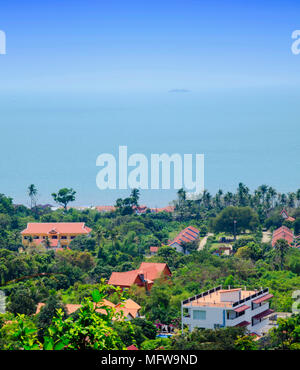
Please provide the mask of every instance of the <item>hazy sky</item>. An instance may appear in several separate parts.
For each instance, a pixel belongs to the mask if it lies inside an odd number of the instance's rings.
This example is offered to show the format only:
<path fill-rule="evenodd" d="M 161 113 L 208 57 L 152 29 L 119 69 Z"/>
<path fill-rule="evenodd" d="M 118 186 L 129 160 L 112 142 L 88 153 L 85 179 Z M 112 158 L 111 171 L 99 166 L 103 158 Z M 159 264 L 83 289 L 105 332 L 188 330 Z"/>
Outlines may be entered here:
<path fill-rule="evenodd" d="M 26 188 L 32 182 L 40 189 L 40 202 L 51 202 L 50 193 L 63 186 L 73 187 L 78 193 L 77 204 L 113 204 L 116 198 L 129 192 L 103 191 L 97 189 L 95 180 L 98 170 L 95 164 L 97 155 L 103 152 L 116 153 L 119 145 L 127 145 L 131 153 L 204 153 L 206 157 L 205 183 L 209 191 L 216 192 L 220 186 L 225 190 L 234 190 L 241 180 L 252 188 L 266 182 L 281 191 L 291 191 L 299 187 L 300 126 L 299 117 L 300 56 L 291 52 L 292 32 L 300 27 L 300 1 L 194 1 L 190 0 L 134 1 L 22 1 L 8 0 L 0 3 L 0 30 L 5 31 L 7 38 L 7 55 L 0 55 L 0 125 L 1 129 L 0 162 L 1 175 L 0 192 L 12 196 L 16 202 L 26 202 Z M 175 195 L 175 191 L 143 191 L 141 200 L 151 205 L 166 205 Z"/>

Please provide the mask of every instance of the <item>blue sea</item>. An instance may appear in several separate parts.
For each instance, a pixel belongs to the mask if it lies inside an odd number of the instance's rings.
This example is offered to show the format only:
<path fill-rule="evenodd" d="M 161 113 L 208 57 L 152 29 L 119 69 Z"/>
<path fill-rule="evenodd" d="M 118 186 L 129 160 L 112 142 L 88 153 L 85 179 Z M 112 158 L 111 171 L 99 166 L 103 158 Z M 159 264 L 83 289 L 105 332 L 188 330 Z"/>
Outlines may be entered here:
<path fill-rule="evenodd" d="M 205 154 L 205 188 L 213 194 L 220 189 L 224 191 L 235 191 L 239 182 L 245 183 L 252 191 L 261 184 L 271 185 L 281 192 L 295 191 L 300 185 L 300 123 L 299 106 L 300 90 L 293 88 L 269 88 L 229 89 L 224 88 L 189 91 L 185 90 L 117 93 L 111 92 L 88 92 L 10 93 L 0 95 L 0 126 L 1 130 L 0 161 L 0 192 L 13 197 L 16 203 L 30 203 L 26 191 L 29 184 L 35 184 L 39 192 L 39 203 L 54 203 L 50 194 L 62 187 L 73 187 L 77 193 L 75 205 L 113 205 L 116 199 L 128 195 L 131 190 L 99 190 L 96 185 L 96 176 L 99 170 L 96 166 L 96 157 L 102 153 L 111 153 L 117 157 L 119 145 L 128 146 L 128 154 L 143 153 L 150 159 L 151 153 Z M 165 206 L 176 197 L 176 189 L 166 190 L 141 190 L 141 203 L 154 207 Z"/>

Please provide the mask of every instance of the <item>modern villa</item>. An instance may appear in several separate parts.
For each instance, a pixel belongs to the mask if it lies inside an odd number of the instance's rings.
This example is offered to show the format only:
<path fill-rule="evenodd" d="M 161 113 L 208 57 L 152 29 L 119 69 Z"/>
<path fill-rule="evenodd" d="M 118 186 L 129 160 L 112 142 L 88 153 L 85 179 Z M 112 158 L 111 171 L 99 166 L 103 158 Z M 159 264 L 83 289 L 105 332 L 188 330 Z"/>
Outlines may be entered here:
<path fill-rule="evenodd" d="M 246 327 L 249 332 L 261 335 L 269 324 L 269 317 L 274 311 L 270 309 L 268 300 L 273 297 L 268 288 L 262 289 L 257 291 L 243 290 L 241 288 L 235 289 L 223 289 L 219 286 L 183 301 L 181 305 L 182 319 L 182 329 L 186 324 L 191 332 L 195 328 L 215 329 L 220 327 L 239 326 Z"/>

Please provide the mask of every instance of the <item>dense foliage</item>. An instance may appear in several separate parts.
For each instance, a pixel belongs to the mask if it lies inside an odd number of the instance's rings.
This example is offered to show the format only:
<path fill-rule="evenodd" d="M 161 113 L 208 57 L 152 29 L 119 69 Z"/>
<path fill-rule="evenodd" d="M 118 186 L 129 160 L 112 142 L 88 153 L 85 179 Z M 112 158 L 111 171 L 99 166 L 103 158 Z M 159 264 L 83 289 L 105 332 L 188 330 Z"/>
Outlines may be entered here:
<path fill-rule="evenodd" d="M 280 241 L 273 248 L 269 240 L 263 240 L 263 232 L 270 231 L 282 225 L 287 225 L 294 230 L 295 234 L 299 233 L 300 215 L 300 192 L 280 194 L 270 187 L 262 184 L 252 195 L 246 185 L 240 184 L 235 194 L 219 192 L 213 197 L 206 191 L 198 199 L 189 199 L 182 188 L 178 193 L 178 199 L 173 202 L 175 208 L 173 213 L 166 212 L 137 214 L 136 210 L 139 204 L 139 191 L 134 190 L 129 197 L 116 200 L 116 211 L 101 213 L 94 209 L 79 210 L 67 207 L 67 203 L 74 200 L 75 192 L 71 188 L 53 195 L 54 199 L 64 206 L 54 211 L 47 205 L 41 206 L 36 204 L 36 189 L 34 185 L 29 185 L 30 208 L 20 205 L 14 205 L 11 198 L 0 194 L 0 289 L 6 293 L 7 312 L 0 320 L 0 348 L 123 348 L 135 343 L 139 348 L 208 349 L 257 349 L 261 348 L 248 335 L 240 330 L 197 331 L 178 335 L 172 339 L 156 338 L 156 323 L 171 324 L 180 329 L 180 304 L 183 299 L 220 284 L 224 286 L 245 286 L 250 289 L 268 287 L 274 296 L 270 307 L 276 311 L 291 312 L 293 302 L 292 293 L 300 287 L 300 250 Z M 125 298 L 131 298 L 142 306 L 141 313 L 145 318 L 131 321 L 117 321 L 112 324 L 106 315 L 104 327 L 103 319 L 96 314 L 90 297 L 95 289 L 101 292 L 101 279 L 107 280 L 113 271 L 127 271 L 138 268 L 142 261 L 167 263 L 172 272 L 172 278 L 167 280 L 158 279 L 148 295 L 143 288 L 134 286 L 124 293 Z M 92 230 L 91 236 L 75 237 L 67 250 L 55 251 L 45 246 L 36 246 L 33 242 L 27 247 L 22 246 L 20 232 L 28 222 L 85 222 Z M 296 349 L 299 342 L 299 319 L 289 319 L 288 327 L 292 334 L 287 338 L 283 338 L 284 326 L 279 326 L 265 346 L 283 348 L 291 347 Z M 198 242 L 183 244 L 183 254 L 167 245 L 180 231 L 190 225 L 200 229 L 200 239 L 208 238 L 202 250 L 198 250 Z M 67 316 L 65 308 L 66 303 L 83 304 L 80 316 Z M 230 243 L 234 253 L 228 256 L 215 254 L 223 243 Z M 295 219 L 293 223 L 288 223 L 279 215 L 284 206 Z M 107 295 L 112 302 L 118 303 L 118 292 L 108 291 Z M 91 328 L 89 342 L 83 340 L 86 324 Z M 157 255 L 150 256 L 150 246 L 160 246 Z M 35 315 L 37 304 L 42 302 L 46 304 L 39 314 Z M 107 339 L 103 333 L 110 333 Z"/>

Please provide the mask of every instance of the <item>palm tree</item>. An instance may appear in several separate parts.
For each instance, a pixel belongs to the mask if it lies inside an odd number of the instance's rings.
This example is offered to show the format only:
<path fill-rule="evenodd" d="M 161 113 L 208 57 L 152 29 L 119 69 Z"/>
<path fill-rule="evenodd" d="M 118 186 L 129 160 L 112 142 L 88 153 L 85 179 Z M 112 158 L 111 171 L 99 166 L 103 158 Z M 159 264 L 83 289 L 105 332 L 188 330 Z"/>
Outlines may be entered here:
<path fill-rule="evenodd" d="M 99 226 L 98 226 L 94 229 L 94 233 L 96 238 L 98 249 L 98 251 L 97 256 L 100 251 L 102 242 L 102 241 L 104 237 L 105 233 L 105 231 L 101 225 Z"/>
<path fill-rule="evenodd" d="M 28 194 L 30 198 L 30 208 L 32 209 L 34 204 L 34 206 L 36 205 L 36 201 L 37 193 L 38 193 L 37 189 L 34 184 L 30 184 L 32 185 L 29 185 L 28 189 L 26 190 L 28 190 Z"/>
<path fill-rule="evenodd" d="M 238 201 L 240 206 L 247 206 L 249 203 L 249 188 L 245 185 L 243 183 L 239 183 L 237 191 Z"/>
<path fill-rule="evenodd" d="M 291 192 L 289 193 L 288 194 L 288 207 L 293 208 L 295 207 L 295 200 L 296 196 L 295 193 Z"/>
<path fill-rule="evenodd" d="M 135 188 L 135 189 L 132 190 L 131 195 L 131 200 L 133 205 L 137 207 L 138 207 L 138 203 L 140 195 L 140 191 L 139 190 Z"/>
<path fill-rule="evenodd" d="M 297 205 L 299 208 L 300 204 L 300 190 L 299 188 L 296 192 Z"/>
<path fill-rule="evenodd" d="M 277 255 L 280 261 L 280 265 L 282 271 L 283 270 L 283 266 L 286 254 L 287 254 L 289 249 L 289 245 L 287 241 L 284 239 L 280 239 L 276 241 L 275 248 L 276 255 Z"/>
<path fill-rule="evenodd" d="M 274 201 L 277 194 L 276 190 L 274 188 L 270 187 L 269 186 L 268 193 L 269 195 L 271 200 L 272 208 L 274 208 Z"/>
<path fill-rule="evenodd" d="M 258 187 L 258 191 L 259 191 L 262 197 L 262 202 L 264 205 L 265 201 L 265 198 L 268 191 L 268 186 L 264 184 Z"/>

